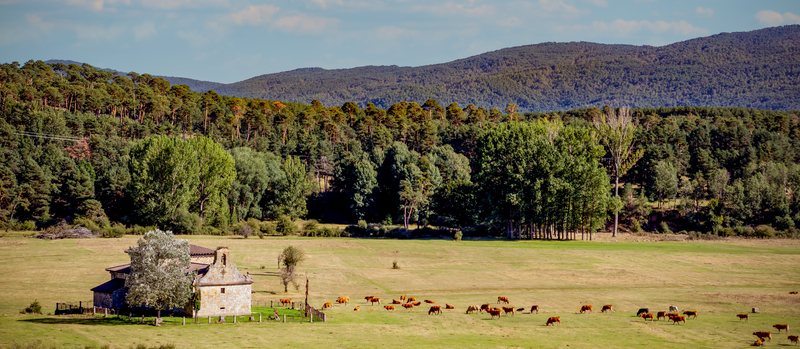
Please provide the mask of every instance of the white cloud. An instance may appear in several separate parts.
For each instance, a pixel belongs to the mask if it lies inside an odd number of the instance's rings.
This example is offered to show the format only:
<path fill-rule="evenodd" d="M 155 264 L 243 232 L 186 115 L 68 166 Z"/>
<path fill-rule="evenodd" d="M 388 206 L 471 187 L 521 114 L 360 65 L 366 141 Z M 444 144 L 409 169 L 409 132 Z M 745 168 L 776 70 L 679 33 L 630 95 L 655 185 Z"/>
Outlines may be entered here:
<path fill-rule="evenodd" d="M 120 26 L 105 27 L 92 25 L 88 26 L 81 24 L 66 24 L 67 27 L 75 31 L 78 37 L 78 38 L 99 41 L 113 41 L 124 32 L 124 28 Z"/>
<path fill-rule="evenodd" d="M 232 22 L 238 25 L 248 24 L 251 25 L 260 25 L 268 22 L 274 14 L 280 11 L 278 7 L 270 5 L 251 5 L 243 10 L 223 16 L 223 20 Z"/>
<path fill-rule="evenodd" d="M 331 4 L 342 6 L 345 3 L 341 0 L 312 0 L 312 2 L 316 4 L 320 7 L 324 9 L 326 9 L 330 3 Z"/>
<path fill-rule="evenodd" d="M 585 0 L 583 1 L 593 5 L 601 7 L 607 7 L 608 5 L 607 1 L 605 0 Z"/>
<path fill-rule="evenodd" d="M 54 26 L 54 23 L 45 22 L 42 18 L 35 14 L 25 14 L 26 22 L 30 25 L 35 29 L 39 31 L 49 32 Z"/>
<path fill-rule="evenodd" d="M 467 4 L 449 2 L 439 5 L 417 6 L 413 6 L 411 10 L 418 12 L 431 13 L 439 15 L 464 16 L 482 16 L 491 14 L 495 12 L 495 8 L 490 5 L 475 6 L 474 1 L 471 1 Z"/>
<path fill-rule="evenodd" d="M 338 25 L 339 21 L 338 19 L 302 14 L 283 17 L 275 21 L 272 26 L 286 32 L 305 34 L 312 34 L 321 33 L 334 28 Z"/>
<path fill-rule="evenodd" d="M 774 11 L 768 10 L 763 10 L 758 12 L 755 16 L 756 19 L 763 24 L 770 26 L 775 26 L 783 24 L 800 24 L 800 16 L 793 13 L 787 12 L 783 14 Z"/>
<path fill-rule="evenodd" d="M 697 7 L 696 10 L 696 14 L 699 16 L 709 16 L 709 17 L 714 15 L 714 13 L 713 9 L 709 8 Z"/>
<path fill-rule="evenodd" d="M 191 8 L 214 7 L 225 7 L 229 6 L 229 0 L 138 0 L 143 6 L 152 8 L 163 9 Z M 123 0 L 128 2 L 131 0 Z"/>
<path fill-rule="evenodd" d="M 572 5 L 566 3 L 562 0 L 538 0 L 538 4 L 541 9 L 548 12 L 560 12 L 564 13 L 568 15 L 579 15 L 588 14 L 588 10 L 582 10 Z"/>
<path fill-rule="evenodd" d="M 137 41 L 150 37 L 157 33 L 154 22 L 145 22 L 133 28 L 134 34 Z"/>
<path fill-rule="evenodd" d="M 178 31 L 177 35 L 181 38 L 187 40 L 191 46 L 196 47 L 201 47 L 205 45 L 210 41 L 208 36 L 201 33 L 195 30 L 190 31 Z"/>
<path fill-rule="evenodd" d="M 597 21 L 592 23 L 591 27 L 593 31 L 602 32 L 607 32 L 621 36 L 625 36 L 646 30 L 658 34 L 672 32 L 670 33 L 681 35 L 704 35 L 708 33 L 707 29 L 696 27 L 689 23 L 683 20 L 675 22 L 658 21 L 652 22 L 646 20 L 640 21 L 627 21 L 620 19 L 610 23 Z"/>

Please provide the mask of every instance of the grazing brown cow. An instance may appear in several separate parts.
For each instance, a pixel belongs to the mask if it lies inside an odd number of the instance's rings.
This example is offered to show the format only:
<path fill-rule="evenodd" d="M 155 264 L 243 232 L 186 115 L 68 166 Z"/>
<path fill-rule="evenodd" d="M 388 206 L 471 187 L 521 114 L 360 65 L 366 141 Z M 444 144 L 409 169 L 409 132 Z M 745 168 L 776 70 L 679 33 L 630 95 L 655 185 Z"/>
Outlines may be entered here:
<path fill-rule="evenodd" d="M 415 306 L 420 306 L 422 302 L 420 301 L 415 302 L 411 303 Z"/>
<path fill-rule="evenodd" d="M 673 322 L 673 324 L 676 324 L 681 321 L 685 324 L 686 322 L 686 317 L 684 316 L 679 315 L 670 318 Z"/>
<path fill-rule="evenodd" d="M 603 305 L 601 312 L 604 313 L 605 313 L 606 311 L 613 312 L 612 305 Z"/>
<path fill-rule="evenodd" d="M 349 304 L 349 296 L 341 296 L 343 297 L 338 297 L 336 301 L 339 304 L 345 304 L 345 305 Z"/>
<path fill-rule="evenodd" d="M 515 313 L 515 311 L 513 307 L 502 307 L 503 310 L 505 314 L 511 313 L 512 315 L 512 317 Z"/>
<path fill-rule="evenodd" d="M 744 320 L 745 320 L 749 322 L 749 315 L 747 314 L 737 314 L 737 317 L 741 320 L 739 321 Z"/>
<path fill-rule="evenodd" d="M 424 300 L 424 302 L 429 304 L 433 304 L 436 302 L 432 300 Z"/>
<path fill-rule="evenodd" d="M 368 296 L 364 297 L 364 299 L 368 302 L 370 302 L 374 296 Z"/>
<path fill-rule="evenodd" d="M 433 313 L 437 314 L 441 314 L 441 306 L 431 306 L 431 307 L 428 312 L 428 315 L 430 315 Z"/>
<path fill-rule="evenodd" d="M 507 304 L 509 304 L 509 299 L 506 297 L 502 296 L 498 296 L 497 298 L 497 302 L 498 304 L 502 302 L 502 303 Z"/>
<path fill-rule="evenodd" d="M 524 312 L 525 308 L 517 308 L 516 311 L 519 312 Z"/>
<path fill-rule="evenodd" d="M 354 308 L 354 311 L 359 311 L 360 310 L 360 306 L 358 306 Z"/>
<path fill-rule="evenodd" d="M 293 301 L 290 298 L 288 299 L 280 299 L 281 306 L 282 305 L 286 305 L 291 303 Z"/>
<path fill-rule="evenodd" d="M 454 306 L 447 304 L 445 306 L 446 309 L 454 309 Z"/>
<path fill-rule="evenodd" d="M 753 346 L 763 346 L 763 340 L 759 339 L 757 339 L 753 344 Z"/>
<path fill-rule="evenodd" d="M 561 324 L 560 317 L 551 317 L 547 320 L 546 325 L 547 326 L 549 326 L 551 324 L 555 325 L 555 323 Z"/>
<path fill-rule="evenodd" d="M 496 315 L 498 318 L 499 319 L 501 315 L 501 311 L 498 309 L 493 309 L 495 308 L 488 310 L 488 311 L 491 316 L 493 320 Z"/>
<path fill-rule="evenodd" d="M 683 312 L 683 315 L 686 315 L 688 317 L 692 317 L 696 318 L 697 316 L 697 311 L 690 311 L 688 310 Z"/>
<path fill-rule="evenodd" d="M 391 311 L 395 310 L 395 309 L 394 305 L 385 305 L 384 308 L 389 311 Z"/>
<path fill-rule="evenodd" d="M 777 329 L 780 334 L 781 329 L 782 330 L 786 330 L 788 334 L 789 325 L 787 324 L 776 324 L 772 326 Z"/>
<path fill-rule="evenodd" d="M 772 338 L 771 333 L 770 331 L 757 331 L 752 334 L 758 337 L 763 340 L 764 338 L 768 338 L 770 342 Z"/>
<path fill-rule="evenodd" d="M 469 305 L 466 311 L 466 314 L 469 314 L 475 311 L 481 311 L 480 306 L 476 305 L 471 305 L 470 307 Z"/>
<path fill-rule="evenodd" d="M 392 303 L 393 304 L 402 304 L 402 302 L 397 300 L 394 300 L 393 298 Z"/>
<path fill-rule="evenodd" d="M 535 311 L 538 315 L 539 310 L 539 306 L 537 305 L 533 305 L 531 308 L 530 313 L 533 313 Z"/>
<path fill-rule="evenodd" d="M 324 310 L 333 306 L 333 303 L 329 302 L 323 304 L 322 310 Z"/>
<path fill-rule="evenodd" d="M 400 297 L 402 301 L 405 301 L 406 299 L 406 295 L 401 295 Z"/>
<path fill-rule="evenodd" d="M 798 344 L 799 342 L 799 340 L 798 335 L 789 335 L 788 338 L 792 344 L 793 343 Z"/>
<path fill-rule="evenodd" d="M 793 291 L 789 292 L 789 294 L 798 294 L 798 292 L 796 291 Z"/>
<path fill-rule="evenodd" d="M 671 318 L 681 315 L 677 313 L 668 313 L 666 314 L 667 318 L 671 319 L 673 319 Z"/>
<path fill-rule="evenodd" d="M 406 303 L 401 305 L 408 310 L 413 310 L 414 306 L 414 304 L 412 303 Z"/>
<path fill-rule="evenodd" d="M 652 322 L 654 319 L 654 314 L 650 313 L 644 313 L 640 316 L 646 321 L 648 319 L 650 319 Z"/>
<path fill-rule="evenodd" d="M 416 298 L 414 297 L 410 297 L 408 298 L 407 298 L 406 302 L 409 303 L 416 302 Z"/>
<path fill-rule="evenodd" d="M 580 313 L 584 313 L 588 311 L 589 312 L 593 312 L 593 310 L 592 305 L 583 305 L 580 310 Z"/>
<path fill-rule="evenodd" d="M 667 318 L 666 313 L 665 311 L 658 311 L 656 315 L 656 319 L 659 320 L 661 320 L 663 317 L 666 321 Z"/>
<path fill-rule="evenodd" d="M 381 304 L 380 299 L 381 298 L 375 297 L 374 297 L 369 300 L 372 304 L 373 306 L 374 304 L 375 303 Z"/>
<path fill-rule="evenodd" d="M 489 310 L 490 306 L 490 304 L 486 303 L 488 304 L 482 304 L 480 308 L 480 312 L 487 311 Z"/>

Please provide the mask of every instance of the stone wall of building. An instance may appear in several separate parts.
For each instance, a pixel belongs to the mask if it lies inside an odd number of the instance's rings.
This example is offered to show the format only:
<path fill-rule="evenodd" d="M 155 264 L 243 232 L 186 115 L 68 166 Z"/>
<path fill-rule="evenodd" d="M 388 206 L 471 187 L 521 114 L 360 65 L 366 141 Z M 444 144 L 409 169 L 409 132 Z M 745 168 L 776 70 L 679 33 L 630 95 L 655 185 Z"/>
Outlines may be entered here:
<path fill-rule="evenodd" d="M 93 307 L 112 308 L 113 306 L 113 302 L 112 295 L 108 293 L 93 292 L 94 296 L 93 297 Z"/>
<path fill-rule="evenodd" d="M 195 256 L 191 257 L 191 261 L 192 263 L 211 264 L 214 262 L 214 257 L 215 256 L 212 255 L 208 256 Z"/>
<path fill-rule="evenodd" d="M 251 315 L 251 284 L 243 284 L 241 285 L 200 286 L 201 298 L 201 308 L 198 312 L 197 317 L 241 315 Z"/>

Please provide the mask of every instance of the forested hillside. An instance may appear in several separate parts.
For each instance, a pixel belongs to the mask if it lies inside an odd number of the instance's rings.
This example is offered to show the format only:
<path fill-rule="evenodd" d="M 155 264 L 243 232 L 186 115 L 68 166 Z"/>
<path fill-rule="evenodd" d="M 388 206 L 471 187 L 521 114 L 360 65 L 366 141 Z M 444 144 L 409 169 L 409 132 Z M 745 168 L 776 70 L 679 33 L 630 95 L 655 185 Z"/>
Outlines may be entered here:
<path fill-rule="evenodd" d="M 259 76 L 236 83 L 214 86 L 208 83 L 165 78 L 173 83 L 187 84 L 197 91 L 204 92 L 210 89 L 224 95 L 308 103 L 316 99 L 326 105 L 340 105 L 350 100 L 362 106 L 370 102 L 383 109 L 401 101 L 423 102 L 430 98 L 465 105 L 471 103 L 489 108 L 515 104 L 523 111 L 550 111 L 611 105 L 637 107 L 681 106 L 740 107 L 780 110 L 800 109 L 800 24 L 745 32 L 720 34 L 686 41 L 660 47 L 598 44 L 585 42 L 547 43 L 503 49 L 447 63 L 419 67 L 373 66 L 332 70 L 309 68 Z"/>
<path fill-rule="evenodd" d="M 542 113 L 520 113 L 514 103 L 501 108 L 426 99 L 424 103 L 398 102 L 386 108 L 349 102 L 330 106 L 315 100 L 308 104 L 224 96 L 211 91 L 202 94 L 144 73 L 121 75 L 81 65 L 33 61 L 0 65 L 0 224 L 10 228 L 49 227 L 60 222 L 86 225 L 109 236 L 140 226 L 155 225 L 181 233 L 219 233 L 247 231 L 243 222 L 263 230 L 262 220 L 280 220 L 269 228 L 287 232 L 289 220 L 301 217 L 361 224 L 351 234 L 381 233 L 365 223 L 401 223 L 408 227 L 433 225 L 479 235 L 494 231 L 518 237 L 525 233 L 558 237 L 606 228 L 614 211 L 619 209 L 623 230 L 681 230 L 750 236 L 797 235 L 796 222 L 800 222 L 800 123 L 797 111 L 707 107 L 643 108 L 629 110 L 637 128 L 633 143 L 641 156 L 622 180 L 621 199 L 613 198 L 607 151 L 599 141 L 592 121 L 626 111 L 607 107 Z"/>

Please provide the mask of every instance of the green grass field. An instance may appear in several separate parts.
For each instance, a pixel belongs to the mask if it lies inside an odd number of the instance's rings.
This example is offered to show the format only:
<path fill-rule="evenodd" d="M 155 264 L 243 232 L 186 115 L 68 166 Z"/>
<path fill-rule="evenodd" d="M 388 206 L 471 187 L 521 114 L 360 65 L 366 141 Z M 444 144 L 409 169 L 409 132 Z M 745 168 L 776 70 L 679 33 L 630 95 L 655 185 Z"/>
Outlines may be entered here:
<path fill-rule="evenodd" d="M 347 348 L 378 347 L 515 347 L 625 348 L 637 346 L 669 348 L 745 348 L 755 340 L 754 331 L 774 331 L 773 323 L 789 323 L 791 335 L 800 333 L 800 296 L 788 293 L 800 289 L 800 240 L 685 242 L 483 241 L 399 240 L 332 238 L 292 238 L 186 237 L 191 243 L 212 248 L 228 246 L 239 269 L 255 278 L 253 302 L 261 307 L 281 298 L 303 299 L 302 293 L 293 289 L 286 295 L 277 275 L 277 256 L 285 246 L 296 245 L 306 250 L 309 259 L 301 266 L 310 281 L 310 303 L 317 308 L 339 296 L 349 295 L 353 304 L 327 310 L 328 323 L 280 323 L 269 321 L 252 323 L 240 318 L 237 323 L 180 326 L 177 319 L 160 328 L 96 316 L 19 315 L 20 311 L 37 299 L 46 313 L 53 313 L 56 302 L 91 301 L 91 288 L 109 279 L 104 268 L 129 262 L 124 250 L 136 243 L 137 236 L 111 239 L 43 241 L 9 233 L 0 239 L 0 347 L 41 341 L 44 346 L 128 348 L 137 345 L 173 344 L 180 348 L 342 347 Z M 426 307 L 388 312 L 381 305 L 370 306 L 362 297 L 369 295 L 380 297 L 385 304 L 404 295 L 455 305 L 456 309 L 429 316 Z M 464 314 L 468 305 L 496 302 L 497 296 L 507 296 L 515 308 L 540 305 L 540 314 L 518 314 L 493 320 L 487 314 Z M 660 311 L 674 304 L 682 310 L 699 310 L 699 317 L 679 326 L 664 321 L 646 322 L 634 315 L 641 306 Z M 788 346 L 787 335 L 774 333 L 767 346 Z M 762 312 L 750 316 L 750 322 L 740 322 L 734 314 L 748 312 L 754 306 Z M 543 326 L 549 316 L 561 316 L 562 326 Z M 582 304 L 593 304 L 596 314 L 578 314 Z M 603 304 L 612 304 L 617 312 L 609 314 L 598 313 Z M 391 269 L 394 260 L 401 269 Z"/>

